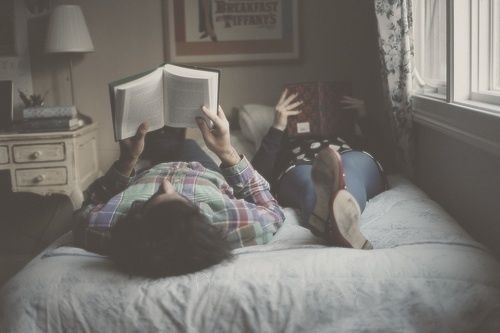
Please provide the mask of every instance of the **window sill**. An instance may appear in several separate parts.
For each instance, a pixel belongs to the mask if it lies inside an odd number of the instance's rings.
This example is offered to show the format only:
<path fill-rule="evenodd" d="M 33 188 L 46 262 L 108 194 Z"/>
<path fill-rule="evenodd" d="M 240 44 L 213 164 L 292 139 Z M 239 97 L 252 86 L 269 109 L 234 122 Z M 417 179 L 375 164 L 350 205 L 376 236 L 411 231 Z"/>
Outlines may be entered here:
<path fill-rule="evenodd" d="M 500 156 L 500 110 L 495 110 L 496 107 L 488 104 L 486 109 L 485 103 L 473 102 L 447 103 L 443 100 L 421 95 L 413 96 L 414 121 L 419 124 L 433 129 L 451 137 L 495 155 Z"/>
<path fill-rule="evenodd" d="M 479 108 L 486 109 L 491 109 L 496 112 L 500 113 L 500 94 L 496 92 L 489 91 L 487 92 L 471 92 L 471 101 L 465 101 L 464 104 L 472 104 L 472 105 L 476 104 Z"/>

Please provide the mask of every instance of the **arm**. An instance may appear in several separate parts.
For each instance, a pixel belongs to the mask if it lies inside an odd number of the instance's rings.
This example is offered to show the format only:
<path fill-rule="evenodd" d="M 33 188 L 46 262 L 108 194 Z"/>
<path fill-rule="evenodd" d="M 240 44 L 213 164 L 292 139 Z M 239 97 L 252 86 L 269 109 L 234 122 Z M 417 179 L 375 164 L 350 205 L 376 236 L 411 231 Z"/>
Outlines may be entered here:
<path fill-rule="evenodd" d="M 104 176 L 99 178 L 91 184 L 86 192 L 86 199 L 83 205 L 84 206 L 88 204 L 96 205 L 105 203 L 113 196 L 127 188 L 132 176 L 134 176 L 134 168 L 144 148 L 144 141 L 148 127 L 146 123 L 142 123 L 138 129 L 136 135 L 133 137 L 120 141 L 120 157 L 112 166 Z"/>
<path fill-rule="evenodd" d="M 367 123 L 366 121 L 367 117 L 367 113 L 365 103 L 363 100 L 355 98 L 348 96 L 344 96 L 340 102 L 344 110 L 351 110 L 356 113 L 356 118 L 359 129 L 359 133 L 354 133 L 360 136 L 364 136 L 364 132 L 366 132 L 366 127 Z"/>
<path fill-rule="evenodd" d="M 120 158 L 113 165 L 104 176 L 99 178 L 91 184 L 86 192 L 86 198 L 81 208 L 74 213 L 74 229 L 75 245 L 98 252 L 103 252 L 96 249 L 104 249 L 105 240 L 109 237 L 109 232 L 110 226 L 106 227 L 101 227 L 102 230 L 90 227 L 92 216 L 103 208 L 108 201 L 114 196 L 127 188 L 134 174 L 134 168 L 141 153 L 144 147 L 144 139 L 147 132 L 147 126 L 144 122 L 139 128 L 135 136 L 120 142 Z"/>
<path fill-rule="evenodd" d="M 285 88 L 275 108 L 275 114 L 274 121 L 270 129 L 263 139 L 259 148 L 252 160 L 252 164 L 259 173 L 267 180 L 271 180 L 272 178 L 279 152 L 280 152 L 289 115 L 290 117 L 298 114 L 302 111 L 297 109 L 303 102 L 301 101 L 296 101 L 297 94 L 294 94 L 287 96 L 288 92 Z"/>
<path fill-rule="evenodd" d="M 202 109 L 205 114 L 214 124 L 214 128 L 210 129 L 205 121 L 201 118 L 197 118 L 197 121 L 207 147 L 219 157 L 222 161 L 221 170 L 229 185 L 233 188 L 236 197 L 244 199 L 249 204 L 241 206 L 241 209 L 245 209 L 263 225 L 268 225 L 269 223 L 281 223 L 284 219 L 283 212 L 270 192 L 269 185 L 266 180 L 256 172 L 245 157 L 241 157 L 232 146 L 230 142 L 229 124 L 224 114 L 223 110 L 219 107 L 217 115 L 211 115 L 204 106 Z M 237 216 L 245 216 L 247 212 L 243 212 Z"/>

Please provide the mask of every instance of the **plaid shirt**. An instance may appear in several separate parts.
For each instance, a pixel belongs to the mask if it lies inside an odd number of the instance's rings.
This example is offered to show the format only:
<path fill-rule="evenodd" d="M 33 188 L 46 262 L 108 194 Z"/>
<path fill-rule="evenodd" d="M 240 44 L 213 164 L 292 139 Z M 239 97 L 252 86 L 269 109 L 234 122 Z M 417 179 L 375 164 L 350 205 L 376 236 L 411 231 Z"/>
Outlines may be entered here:
<path fill-rule="evenodd" d="M 207 169 L 197 162 L 179 162 L 163 163 L 130 178 L 121 175 L 113 166 L 105 175 L 94 182 L 88 189 L 89 198 L 76 214 L 75 240 L 77 245 L 94 252 L 107 254 L 111 228 L 127 214 L 135 201 L 148 199 L 157 192 L 164 178 L 168 179 L 178 193 L 194 203 L 213 225 L 220 229 L 232 248 L 268 243 L 284 220 L 283 211 L 271 194 L 267 181 L 253 169 L 253 168 L 244 156 L 239 163 L 234 166 L 220 169 L 222 174 Z"/>

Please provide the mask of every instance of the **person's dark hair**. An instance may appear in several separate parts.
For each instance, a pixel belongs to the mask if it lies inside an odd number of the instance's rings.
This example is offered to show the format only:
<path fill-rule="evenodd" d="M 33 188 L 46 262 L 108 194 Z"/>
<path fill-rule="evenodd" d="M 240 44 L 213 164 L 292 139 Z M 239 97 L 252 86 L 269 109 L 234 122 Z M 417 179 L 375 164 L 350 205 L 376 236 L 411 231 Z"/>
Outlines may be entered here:
<path fill-rule="evenodd" d="M 231 251 L 228 243 L 214 226 L 209 223 L 196 206 L 190 203 L 176 200 L 162 203 L 152 207 L 146 211 L 138 210 L 132 211 L 113 228 L 112 232 L 110 253 L 111 257 L 122 269 L 131 274 L 140 275 L 152 278 L 179 275 L 195 272 L 219 263 L 231 257 Z"/>

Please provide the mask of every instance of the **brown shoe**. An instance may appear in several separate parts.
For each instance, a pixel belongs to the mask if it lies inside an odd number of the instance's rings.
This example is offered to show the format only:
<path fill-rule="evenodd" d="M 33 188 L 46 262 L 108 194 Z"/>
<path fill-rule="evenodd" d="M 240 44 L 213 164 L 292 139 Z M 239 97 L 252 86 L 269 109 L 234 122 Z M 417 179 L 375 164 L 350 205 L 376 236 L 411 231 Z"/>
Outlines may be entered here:
<path fill-rule="evenodd" d="M 315 186 L 316 196 L 316 205 L 309 219 L 309 224 L 312 228 L 311 231 L 315 234 L 323 237 L 328 243 L 332 245 L 359 249 L 364 248 L 371 248 L 371 245 L 361 233 L 359 227 L 359 220 L 361 213 L 358 203 L 352 195 L 345 190 L 345 186 L 343 170 L 340 156 L 334 149 L 326 148 L 319 153 L 313 163 L 311 174 L 312 179 Z"/>

